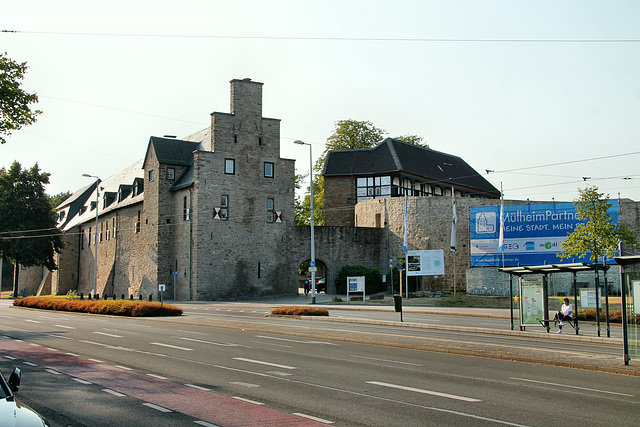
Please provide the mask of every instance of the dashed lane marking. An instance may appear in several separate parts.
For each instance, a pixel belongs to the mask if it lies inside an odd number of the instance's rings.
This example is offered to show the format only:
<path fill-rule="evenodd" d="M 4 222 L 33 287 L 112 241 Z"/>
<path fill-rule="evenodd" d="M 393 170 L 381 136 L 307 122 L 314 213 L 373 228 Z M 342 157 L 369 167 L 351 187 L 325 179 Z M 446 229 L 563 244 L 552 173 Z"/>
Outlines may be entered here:
<path fill-rule="evenodd" d="M 99 332 L 95 331 L 92 333 L 115 338 L 123 338 L 123 336 L 119 335 L 102 332 Z"/>
<path fill-rule="evenodd" d="M 150 403 L 143 403 L 143 405 L 156 410 L 165 413 L 169 413 L 174 411 L 171 410 L 166 408 Z"/>
<path fill-rule="evenodd" d="M 204 387 L 192 384 L 185 384 L 186 386 L 200 390 L 206 391 L 210 391 L 211 389 Z"/>
<path fill-rule="evenodd" d="M 184 347 L 176 346 L 168 344 L 155 342 L 151 342 L 150 344 L 164 347 L 176 349 L 186 351 L 193 351 L 193 349 Z"/>
<path fill-rule="evenodd" d="M 367 381 L 368 384 L 378 385 L 384 387 L 392 388 L 402 390 L 420 393 L 430 395 L 452 399 L 457 400 L 468 402 L 482 402 L 478 399 L 461 396 L 429 390 L 421 389 L 399 385 L 381 382 L 373 381 Z"/>
<path fill-rule="evenodd" d="M 293 413 L 293 415 L 299 416 L 305 418 L 315 421 L 325 424 L 334 424 L 334 422 L 320 418 L 305 414 L 301 413 Z"/>
<path fill-rule="evenodd" d="M 251 363 L 258 364 L 275 367 L 278 368 L 290 370 L 295 370 L 300 368 L 290 366 L 272 363 L 270 362 L 262 361 L 251 359 L 237 357 L 232 359 L 236 360 Z"/>
<path fill-rule="evenodd" d="M 107 388 L 101 390 L 104 392 L 118 397 L 125 397 L 126 395 L 110 389 L 105 389 Z"/>
<path fill-rule="evenodd" d="M 248 399 L 240 397 L 234 396 L 233 398 L 241 401 L 257 405 L 264 405 L 264 403 L 255 401 Z"/>

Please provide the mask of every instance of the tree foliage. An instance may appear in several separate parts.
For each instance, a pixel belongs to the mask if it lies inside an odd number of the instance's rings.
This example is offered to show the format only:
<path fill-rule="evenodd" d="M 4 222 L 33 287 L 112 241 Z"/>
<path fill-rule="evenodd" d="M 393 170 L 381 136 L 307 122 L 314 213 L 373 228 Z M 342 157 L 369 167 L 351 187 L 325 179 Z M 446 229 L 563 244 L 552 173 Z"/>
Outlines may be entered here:
<path fill-rule="evenodd" d="M 324 179 L 322 173 L 328 152 L 334 150 L 342 150 L 371 148 L 382 142 L 387 134 L 386 130 L 376 127 L 372 122 L 348 119 L 336 121 L 334 132 L 328 137 L 324 151 L 319 157 L 314 166 L 314 224 L 319 225 L 324 225 Z M 307 187 L 306 196 L 301 200 L 296 200 L 295 211 L 297 225 L 310 225 L 310 195 Z M 404 135 L 395 138 L 421 147 L 428 148 L 422 137 L 414 135 Z"/>
<path fill-rule="evenodd" d="M 51 207 L 55 210 L 58 206 L 66 200 L 72 195 L 71 193 L 67 191 L 68 192 L 62 192 L 52 196 L 48 196 L 50 203 Z"/>
<path fill-rule="evenodd" d="M 18 130 L 24 126 L 34 123 L 38 115 L 42 113 L 40 110 L 31 110 L 28 104 L 37 103 L 38 99 L 37 95 L 28 93 L 21 88 L 21 84 L 27 69 L 26 62 L 20 63 L 14 61 L 8 57 L 6 53 L 0 53 L 0 145 L 6 142 L 5 136 L 10 136 L 13 130 Z"/>
<path fill-rule="evenodd" d="M 562 259 L 574 256 L 583 257 L 590 252 L 590 259 L 596 262 L 604 256 L 609 257 L 614 256 L 620 242 L 631 244 L 637 244 L 632 231 L 620 223 L 613 224 L 611 218 L 607 212 L 612 205 L 608 202 L 609 196 L 598 192 L 598 187 L 594 186 L 579 190 L 579 196 L 574 202 L 578 216 L 586 222 L 575 227 L 574 231 L 568 234 L 568 238 L 562 244 L 562 251 L 557 255 Z"/>
<path fill-rule="evenodd" d="M 44 185 L 49 183 L 49 173 L 41 172 L 37 164 L 30 169 L 23 169 L 16 160 L 8 170 L 4 168 L 0 169 L 0 253 L 11 260 L 14 265 L 33 266 L 43 266 L 51 270 L 56 268 L 54 256 L 61 251 L 63 245 L 61 233 L 56 226 L 56 215 L 44 190 Z"/>

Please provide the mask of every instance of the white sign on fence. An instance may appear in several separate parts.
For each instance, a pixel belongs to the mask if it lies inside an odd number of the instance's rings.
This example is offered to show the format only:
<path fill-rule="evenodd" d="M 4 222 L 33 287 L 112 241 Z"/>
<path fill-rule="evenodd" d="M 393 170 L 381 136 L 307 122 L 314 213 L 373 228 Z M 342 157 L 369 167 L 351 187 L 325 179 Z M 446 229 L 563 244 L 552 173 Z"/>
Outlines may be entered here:
<path fill-rule="evenodd" d="M 596 289 L 580 288 L 580 308 L 596 308 Z"/>

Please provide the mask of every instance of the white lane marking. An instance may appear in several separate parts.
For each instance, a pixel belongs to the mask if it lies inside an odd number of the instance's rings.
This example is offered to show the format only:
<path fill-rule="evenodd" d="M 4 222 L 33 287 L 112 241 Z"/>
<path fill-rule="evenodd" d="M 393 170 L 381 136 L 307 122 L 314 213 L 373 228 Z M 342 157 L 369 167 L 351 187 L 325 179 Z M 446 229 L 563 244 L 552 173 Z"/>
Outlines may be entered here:
<path fill-rule="evenodd" d="M 150 403 L 143 403 L 143 405 L 153 409 L 157 410 L 161 412 L 167 413 L 174 412 L 171 410 L 166 408 Z"/>
<path fill-rule="evenodd" d="M 191 334 L 200 335 L 207 335 L 207 334 L 199 332 L 191 331 L 181 330 L 177 330 L 177 332 L 187 333 Z"/>
<path fill-rule="evenodd" d="M 64 353 L 67 355 L 78 357 L 78 355 L 74 353 Z"/>
<path fill-rule="evenodd" d="M 60 352 L 60 350 L 54 348 L 46 347 L 45 348 L 45 349 L 55 352 Z"/>
<path fill-rule="evenodd" d="M 236 360 L 241 361 L 258 364 L 275 367 L 284 369 L 293 370 L 298 369 L 300 368 L 285 365 L 277 364 L 269 362 L 264 361 L 260 361 L 252 359 L 242 358 L 237 357 L 232 359 Z"/>
<path fill-rule="evenodd" d="M 46 369 L 44 370 L 52 374 L 57 375 L 62 375 L 62 373 L 54 370 L 52 369 Z"/>
<path fill-rule="evenodd" d="M 192 384 L 186 384 L 184 385 L 195 389 L 206 391 L 210 391 L 210 389 L 208 388 L 203 387 Z"/>
<path fill-rule="evenodd" d="M 184 337 L 173 337 L 175 338 L 188 341 L 195 342 L 203 343 L 220 346 L 227 347 L 236 347 L 240 346 L 239 344 L 229 343 L 224 343 L 211 341 L 192 338 Z"/>
<path fill-rule="evenodd" d="M 293 413 L 293 415 L 299 416 L 305 418 L 322 423 L 327 424 L 334 424 L 334 422 L 323 419 L 309 415 L 301 413 Z"/>
<path fill-rule="evenodd" d="M 72 380 L 84 385 L 91 385 L 92 383 L 88 381 L 80 379 L 81 378 L 72 378 Z"/>
<path fill-rule="evenodd" d="M 235 399 L 249 403 L 251 403 L 257 405 L 264 405 L 264 403 L 259 402 L 244 398 L 235 396 L 234 395 L 233 399 Z"/>
<path fill-rule="evenodd" d="M 169 378 L 158 375 L 152 374 L 147 374 L 147 376 L 148 376 L 159 379 L 163 380 L 167 380 Z"/>
<path fill-rule="evenodd" d="M 24 321 L 32 323 L 41 324 L 42 322 L 34 320 L 28 319 L 24 319 Z"/>
<path fill-rule="evenodd" d="M 256 388 L 260 387 L 259 385 L 250 383 L 238 382 L 230 382 L 230 384 L 238 385 L 241 386 L 249 388 Z"/>
<path fill-rule="evenodd" d="M 189 348 L 176 346 L 168 344 L 161 343 L 155 342 L 151 342 L 150 344 L 164 347 L 182 350 L 187 351 L 193 351 L 193 349 Z"/>
<path fill-rule="evenodd" d="M 17 358 L 11 356 L 5 355 L 4 357 L 10 360 L 17 360 Z"/>
<path fill-rule="evenodd" d="M 108 333 L 100 332 L 94 332 L 92 333 L 97 334 L 110 337 L 117 338 L 123 338 L 123 336 L 119 335 L 112 334 Z"/>
<path fill-rule="evenodd" d="M 284 376 L 290 376 L 293 374 L 289 373 L 282 372 L 276 371 L 268 371 L 266 372 L 273 375 Z"/>
<path fill-rule="evenodd" d="M 306 344 L 313 344 L 332 345 L 336 346 L 339 344 L 334 343 L 318 341 L 309 341 L 290 339 L 275 337 L 264 336 L 260 335 L 257 335 L 254 337 L 259 338 L 283 341 Z"/>
<path fill-rule="evenodd" d="M 129 371 L 133 371 L 133 369 L 125 366 L 119 365 L 115 365 L 115 367 L 125 370 Z"/>
<path fill-rule="evenodd" d="M 68 329 L 77 329 L 77 328 L 70 326 L 55 324 L 57 325 L 53 325 L 56 327 Z"/>
<path fill-rule="evenodd" d="M 423 365 L 413 363 L 397 361 L 392 360 L 384 359 L 369 357 L 353 355 L 351 355 L 351 357 L 365 359 L 377 361 L 392 363 L 408 365 L 413 366 L 421 366 Z"/>
<path fill-rule="evenodd" d="M 25 364 L 29 366 L 35 367 L 39 366 L 37 364 L 30 362 L 24 361 L 26 362 L 22 362 Z"/>
<path fill-rule="evenodd" d="M 511 377 L 510 379 L 547 385 L 558 387 L 576 389 L 595 392 L 622 396 L 629 397 L 635 397 L 635 395 L 628 394 L 609 391 L 596 389 L 587 388 L 562 384 L 534 380 L 521 378 Z"/>
<path fill-rule="evenodd" d="M 205 427 L 220 427 L 220 426 L 215 424 L 209 423 L 205 421 L 198 420 L 193 422 L 196 424 L 201 425 Z"/>
<path fill-rule="evenodd" d="M 404 386 L 381 382 L 373 381 L 367 381 L 368 384 L 378 385 L 384 387 L 392 388 L 396 389 L 409 391 L 446 398 L 463 401 L 470 402 L 480 402 L 481 400 L 467 397 L 427 390 Z"/>
<path fill-rule="evenodd" d="M 102 390 L 102 391 L 118 397 L 125 397 L 126 395 L 115 391 L 110 389 L 105 389 L 107 388 L 103 389 Z"/>

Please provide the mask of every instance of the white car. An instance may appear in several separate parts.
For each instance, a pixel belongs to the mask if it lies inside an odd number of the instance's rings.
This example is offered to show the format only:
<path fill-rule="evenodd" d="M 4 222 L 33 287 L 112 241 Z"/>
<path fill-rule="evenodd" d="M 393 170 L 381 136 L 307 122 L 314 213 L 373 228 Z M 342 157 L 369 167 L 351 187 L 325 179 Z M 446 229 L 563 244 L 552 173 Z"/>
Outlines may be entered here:
<path fill-rule="evenodd" d="M 19 369 L 15 368 L 8 381 L 0 374 L 0 427 L 48 427 L 49 425 L 45 419 L 29 408 L 23 405 L 19 404 L 16 400 L 15 394 L 19 389 L 21 378 L 21 373 Z"/>

